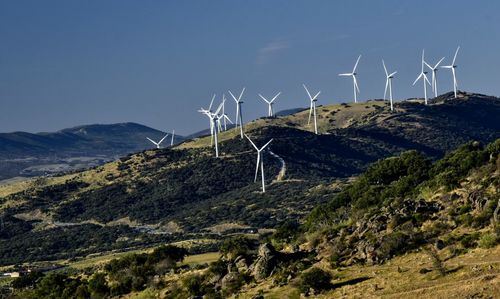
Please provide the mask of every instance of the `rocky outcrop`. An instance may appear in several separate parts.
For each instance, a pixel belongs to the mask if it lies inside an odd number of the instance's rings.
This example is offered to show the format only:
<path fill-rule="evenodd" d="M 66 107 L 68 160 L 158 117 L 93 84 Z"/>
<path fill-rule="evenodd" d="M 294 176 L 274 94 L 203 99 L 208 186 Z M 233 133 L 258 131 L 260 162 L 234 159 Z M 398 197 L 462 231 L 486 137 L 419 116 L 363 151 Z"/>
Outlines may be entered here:
<path fill-rule="evenodd" d="M 261 280 L 269 277 L 275 268 L 277 263 L 278 258 L 277 256 L 278 254 L 273 246 L 269 243 L 265 243 L 260 246 L 258 251 L 258 255 L 255 261 L 252 265 L 250 269 L 252 274 L 256 280 Z"/>

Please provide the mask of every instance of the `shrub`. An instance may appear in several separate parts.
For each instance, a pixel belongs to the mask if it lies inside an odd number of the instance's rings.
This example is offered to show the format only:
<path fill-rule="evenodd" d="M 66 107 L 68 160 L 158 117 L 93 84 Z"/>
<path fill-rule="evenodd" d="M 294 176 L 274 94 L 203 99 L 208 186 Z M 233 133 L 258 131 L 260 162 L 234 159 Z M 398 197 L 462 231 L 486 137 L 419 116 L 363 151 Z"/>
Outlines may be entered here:
<path fill-rule="evenodd" d="M 202 296 L 204 295 L 203 288 L 203 277 L 199 275 L 192 275 L 185 278 L 182 283 L 185 288 L 190 296 L 194 296 L 194 297 L 198 296 Z"/>
<path fill-rule="evenodd" d="M 220 250 L 221 254 L 231 259 L 235 258 L 241 255 L 246 256 L 249 252 L 252 247 L 252 243 L 251 240 L 244 236 L 235 236 L 237 237 L 232 237 L 225 240 L 221 246 Z"/>
<path fill-rule="evenodd" d="M 320 292 L 329 289 L 331 286 L 331 282 L 330 284 L 331 277 L 330 273 L 323 270 L 315 267 L 301 275 L 298 287 L 301 292 L 306 293 L 311 289 L 315 290 L 316 292 Z"/>
<path fill-rule="evenodd" d="M 494 233 L 488 233 L 486 234 L 485 234 L 480 238 L 478 242 L 478 246 L 482 248 L 491 248 L 495 246 L 500 243 L 500 238 Z"/>

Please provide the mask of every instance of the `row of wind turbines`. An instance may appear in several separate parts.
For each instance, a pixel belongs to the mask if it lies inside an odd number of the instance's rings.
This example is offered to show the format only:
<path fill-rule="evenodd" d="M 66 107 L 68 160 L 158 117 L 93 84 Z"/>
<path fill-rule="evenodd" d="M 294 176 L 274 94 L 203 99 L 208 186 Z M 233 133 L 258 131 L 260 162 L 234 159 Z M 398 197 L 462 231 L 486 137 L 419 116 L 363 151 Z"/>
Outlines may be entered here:
<path fill-rule="evenodd" d="M 431 85 L 435 98 L 438 94 L 437 75 L 438 68 L 449 69 L 452 71 L 454 95 L 457 99 L 457 91 L 458 85 L 456 77 L 456 60 L 460 47 L 459 45 L 456 50 L 451 65 L 439 66 L 446 57 L 442 57 L 436 64 L 432 65 L 425 61 L 425 50 L 422 51 L 421 66 L 421 72 L 413 83 L 414 86 L 419 80 L 423 80 L 424 92 L 424 96 L 425 104 L 428 105 L 427 84 Z M 384 101 L 386 97 L 389 90 L 389 98 L 391 111 L 393 111 L 393 102 L 392 81 L 397 73 L 397 71 L 389 73 L 384 60 L 382 58 L 382 63 L 386 77 L 386 81 L 384 93 Z M 358 64 L 361 58 L 359 54 L 353 69 L 351 73 L 340 73 L 339 76 L 351 77 L 353 81 L 354 102 L 357 103 L 357 96 L 360 92 L 357 79 L 357 74 L 356 72 Z M 428 72 L 426 71 L 425 67 L 429 68 L 432 73 L 432 82 L 430 82 L 427 76 Z"/>
<path fill-rule="evenodd" d="M 236 104 L 236 112 L 234 124 L 225 112 L 226 97 L 223 93 L 222 100 L 217 109 L 211 110 L 216 96 L 214 93 L 208 108 L 201 108 L 197 111 L 208 117 L 211 139 L 211 146 L 215 148 L 215 157 L 219 157 L 218 134 L 223 131 L 226 131 L 228 122 L 234 125 L 234 129 L 238 131 L 241 139 L 246 138 L 257 152 L 257 160 L 254 181 L 256 183 L 259 169 L 261 173 L 262 192 L 265 192 L 265 182 L 263 152 L 273 140 L 273 138 L 259 148 L 244 132 L 243 128 L 242 105 L 245 101 L 241 100 L 246 89 L 244 87 L 237 97 L 230 89 L 228 92 Z M 452 70 L 454 94 L 455 98 L 457 97 L 456 60 L 460 47 L 457 47 L 451 65 L 440 66 L 445 57 L 441 58 L 436 64 L 430 65 L 425 59 L 425 50 L 422 51 L 421 64 L 421 72 L 413 83 L 414 86 L 421 79 L 423 83 L 425 105 L 428 105 L 427 84 L 431 86 L 435 97 L 438 95 L 437 81 L 437 72 L 439 68 L 448 69 Z M 313 95 L 309 90 L 305 84 L 302 85 L 309 98 L 310 103 L 308 120 L 307 124 L 310 125 L 312 117 L 315 134 L 318 134 L 316 104 L 321 91 L 319 91 Z M 393 112 L 393 86 L 392 81 L 397 73 L 397 71 L 389 72 L 383 58 L 382 63 L 386 78 L 386 82 L 384 92 L 384 100 L 387 100 L 387 93 L 389 94 L 390 108 Z M 361 58 L 359 54 L 353 69 L 351 73 L 340 73 L 339 76 L 346 77 L 351 77 L 353 81 L 354 102 L 357 103 L 357 97 L 360 92 L 357 77 L 357 68 Z M 267 104 L 267 117 L 274 117 L 274 112 L 273 105 L 282 92 L 279 92 L 269 99 L 260 94 L 257 95 Z M 146 138 L 159 149 L 162 142 L 170 135 L 166 134 L 162 139 L 157 142 L 148 137 Z M 432 80 L 428 80 L 426 66 L 432 73 Z M 175 130 L 173 131 L 171 137 L 170 145 L 173 146 Z"/>

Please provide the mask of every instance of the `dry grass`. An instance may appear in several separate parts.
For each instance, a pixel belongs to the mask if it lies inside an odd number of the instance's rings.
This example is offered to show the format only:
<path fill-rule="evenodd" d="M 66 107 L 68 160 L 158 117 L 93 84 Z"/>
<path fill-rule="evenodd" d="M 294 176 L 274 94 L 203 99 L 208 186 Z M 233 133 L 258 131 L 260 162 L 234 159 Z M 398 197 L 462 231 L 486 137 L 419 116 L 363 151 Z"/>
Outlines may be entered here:
<path fill-rule="evenodd" d="M 434 271 L 424 274 L 419 273 L 422 268 L 432 269 L 432 262 L 426 252 L 418 252 L 395 258 L 383 265 L 367 266 L 355 266 L 339 270 L 331 270 L 337 278 L 332 281 L 334 288 L 328 292 L 313 297 L 316 298 L 500 298 L 500 246 L 490 249 L 475 249 L 463 255 L 449 259 L 444 263 L 448 272 L 443 278 Z M 237 298 L 249 298 L 263 291 L 265 298 L 299 298 L 296 289 L 289 285 L 284 287 L 272 287 L 270 281 L 266 281 L 246 290 Z M 439 254 L 446 257 L 446 249 Z M 361 282 L 361 278 L 368 278 Z"/>

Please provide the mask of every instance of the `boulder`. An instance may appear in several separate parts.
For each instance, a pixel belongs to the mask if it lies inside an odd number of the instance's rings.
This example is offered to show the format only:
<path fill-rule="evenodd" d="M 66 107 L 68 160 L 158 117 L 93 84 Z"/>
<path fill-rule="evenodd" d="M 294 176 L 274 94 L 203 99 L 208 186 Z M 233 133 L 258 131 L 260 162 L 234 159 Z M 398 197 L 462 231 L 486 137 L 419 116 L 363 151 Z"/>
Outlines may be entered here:
<path fill-rule="evenodd" d="M 265 243 L 260 246 L 258 251 L 258 255 L 254 263 L 251 267 L 252 274 L 257 280 L 261 280 L 266 278 L 271 275 L 276 266 L 277 262 L 277 253 L 274 247 L 269 243 Z"/>

